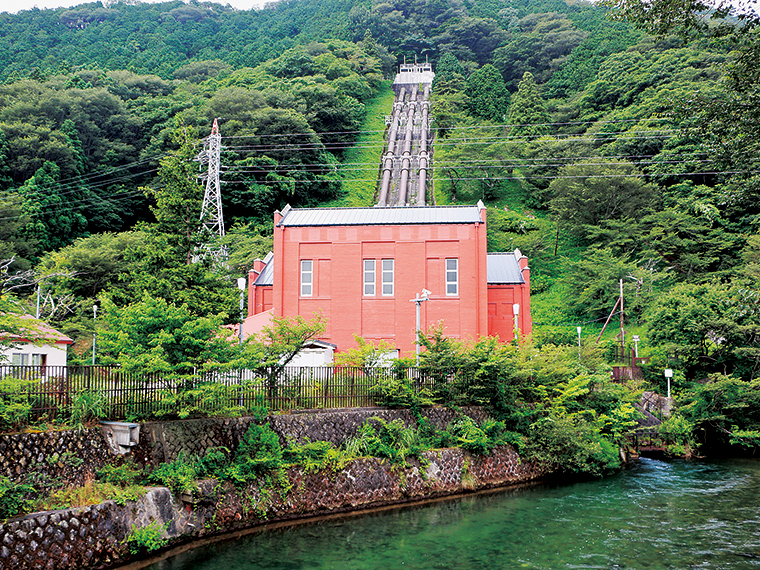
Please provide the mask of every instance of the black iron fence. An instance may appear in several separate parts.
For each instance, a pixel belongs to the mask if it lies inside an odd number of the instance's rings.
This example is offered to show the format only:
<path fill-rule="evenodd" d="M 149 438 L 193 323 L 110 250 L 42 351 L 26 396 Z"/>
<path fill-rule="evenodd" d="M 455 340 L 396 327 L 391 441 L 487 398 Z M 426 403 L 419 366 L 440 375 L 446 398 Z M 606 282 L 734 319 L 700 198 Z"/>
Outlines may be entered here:
<path fill-rule="evenodd" d="M 217 371 L 187 376 L 176 376 L 160 374 L 128 373 L 117 366 L 7 366 L 0 366 L 0 400 L 21 399 L 29 409 L 29 421 L 34 422 L 42 418 L 53 419 L 71 414 L 71 410 L 88 406 L 98 409 L 103 419 L 117 420 L 158 417 L 169 417 L 180 414 L 199 415 L 223 409 L 234 409 L 241 413 L 263 407 L 272 410 L 354 407 L 369 407 L 379 404 L 379 383 L 402 377 L 408 379 L 410 388 L 418 392 L 424 389 L 433 390 L 436 378 L 422 375 L 417 368 L 401 370 L 382 367 L 369 368 L 355 367 L 289 367 L 274 369 Z"/>

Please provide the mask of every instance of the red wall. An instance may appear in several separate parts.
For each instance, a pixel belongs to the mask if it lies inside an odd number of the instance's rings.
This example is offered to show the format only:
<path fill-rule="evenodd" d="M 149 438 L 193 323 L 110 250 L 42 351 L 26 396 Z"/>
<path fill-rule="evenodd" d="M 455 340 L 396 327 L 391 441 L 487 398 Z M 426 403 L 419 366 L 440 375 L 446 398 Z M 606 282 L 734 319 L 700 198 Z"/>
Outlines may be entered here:
<path fill-rule="evenodd" d="M 532 331 L 532 323 L 530 311 L 530 271 L 528 267 L 528 261 L 526 257 L 522 257 L 518 261 L 525 284 L 521 285 L 501 284 L 488 284 L 488 336 L 498 336 L 500 340 L 505 342 L 513 340 L 515 335 L 514 304 L 520 304 L 517 323 L 520 336 L 530 335 Z"/>
<path fill-rule="evenodd" d="M 447 336 L 473 339 L 488 334 L 488 293 L 486 281 L 486 224 L 459 224 L 376 226 L 275 227 L 273 307 L 277 316 L 301 315 L 308 318 L 320 310 L 328 321 L 324 340 L 336 344 L 341 352 L 355 345 L 353 335 L 358 334 L 369 340 L 387 340 L 405 355 L 415 351 L 416 309 L 411 300 L 425 288 L 432 292 L 429 300 L 421 305 L 421 328 L 425 330 L 439 321 L 443 321 Z M 457 258 L 459 262 L 459 294 L 451 297 L 445 294 L 444 262 L 445 258 Z M 393 297 L 383 297 L 380 293 L 380 263 L 381 259 L 395 259 Z M 363 296 L 363 259 L 377 259 L 376 297 Z M 310 298 L 300 296 L 300 260 L 314 260 L 313 294 Z"/>

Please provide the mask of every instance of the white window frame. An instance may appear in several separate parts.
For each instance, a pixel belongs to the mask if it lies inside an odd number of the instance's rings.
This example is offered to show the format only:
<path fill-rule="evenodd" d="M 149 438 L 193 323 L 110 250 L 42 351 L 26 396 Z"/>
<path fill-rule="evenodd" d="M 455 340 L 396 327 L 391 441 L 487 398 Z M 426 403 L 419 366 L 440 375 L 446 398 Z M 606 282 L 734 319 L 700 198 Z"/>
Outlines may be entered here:
<path fill-rule="evenodd" d="M 381 296 L 390 297 L 394 296 L 395 288 L 395 259 L 381 259 Z"/>
<path fill-rule="evenodd" d="M 17 353 L 12 353 L 11 357 L 11 361 L 12 365 L 19 366 L 25 366 L 29 364 L 29 354 L 24 353 L 15 352 Z"/>
<path fill-rule="evenodd" d="M 372 297 L 376 296 L 376 259 L 363 259 L 363 296 L 368 297 Z"/>
<path fill-rule="evenodd" d="M 314 289 L 314 260 L 300 260 L 300 297 L 312 297 Z"/>
<path fill-rule="evenodd" d="M 444 272 L 445 290 L 447 296 L 459 296 L 459 269 L 458 258 L 446 258 L 444 264 Z M 454 273 L 454 280 L 450 279 L 450 273 Z M 454 267 L 450 270 L 450 262 L 453 262 Z"/>

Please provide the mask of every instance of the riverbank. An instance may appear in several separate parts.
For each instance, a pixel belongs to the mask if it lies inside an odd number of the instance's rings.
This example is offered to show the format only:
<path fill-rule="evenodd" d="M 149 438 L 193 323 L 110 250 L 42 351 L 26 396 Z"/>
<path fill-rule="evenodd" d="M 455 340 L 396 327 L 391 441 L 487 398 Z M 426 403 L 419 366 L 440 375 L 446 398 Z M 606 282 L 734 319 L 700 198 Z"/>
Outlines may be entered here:
<path fill-rule="evenodd" d="M 374 458 L 355 460 L 340 471 L 325 470 L 310 472 L 300 469 L 288 469 L 286 482 L 278 483 L 264 478 L 243 488 L 236 488 L 230 482 L 200 481 L 197 496 L 179 498 L 165 488 L 150 488 L 146 496 L 119 506 L 112 501 L 88 507 L 32 514 L 0 524 L 0 568 L 9 570 L 105 568 L 124 563 L 145 553 L 132 554 L 129 550 L 147 546 L 131 539 L 139 529 L 152 529 L 155 538 L 170 546 L 219 533 L 224 533 L 267 523 L 404 503 L 535 480 L 544 474 L 533 465 L 522 463 L 516 451 L 509 446 L 502 446 L 485 455 L 474 455 L 460 449 L 444 449 L 425 453 L 421 460 L 410 460 L 408 466 L 401 468 Z"/>
<path fill-rule="evenodd" d="M 522 462 L 514 447 L 503 445 L 482 456 L 457 448 L 428 451 L 402 465 L 375 458 L 356 459 L 339 468 L 310 469 L 295 466 L 285 470 L 284 477 L 263 476 L 243 487 L 210 479 L 199 482 L 197 492 L 178 497 L 165 487 L 149 488 L 146 496 L 119 505 L 112 501 L 86 507 L 29 514 L 0 524 L 0 570 L 105 568 L 126 563 L 158 547 L 168 547 L 205 537 L 269 523 L 394 505 L 532 481 L 545 475 L 537 466 Z M 4 448 L 14 450 L 15 457 L 5 457 L 6 472 L 15 472 L 21 458 L 26 472 L 45 467 L 47 476 L 80 479 L 100 464 L 107 463 L 107 436 L 96 430 L 60 434 L 19 434 L 9 436 Z M 193 420 L 142 424 L 140 440 L 130 450 L 139 464 L 155 466 L 172 461 L 182 454 L 204 455 L 209 449 L 223 447 L 236 448 L 253 418 Z M 415 418 L 408 410 L 364 409 L 272 416 L 267 420 L 283 441 L 330 441 L 337 444 L 353 436 L 369 417 L 413 425 Z M 424 409 L 423 416 L 434 426 L 446 426 L 458 413 L 444 408 Z M 81 448 L 95 450 L 88 463 L 75 468 L 71 460 Z M 463 410 L 479 421 L 486 416 L 480 408 Z M 55 451 L 59 461 L 50 461 L 52 446 L 64 442 L 66 448 Z"/>

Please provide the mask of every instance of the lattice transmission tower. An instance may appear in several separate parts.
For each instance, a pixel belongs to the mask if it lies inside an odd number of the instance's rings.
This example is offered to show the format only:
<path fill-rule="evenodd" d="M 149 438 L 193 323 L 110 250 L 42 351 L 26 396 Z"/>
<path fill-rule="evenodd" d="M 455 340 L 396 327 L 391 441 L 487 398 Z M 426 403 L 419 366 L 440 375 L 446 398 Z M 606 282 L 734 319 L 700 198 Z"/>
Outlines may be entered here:
<path fill-rule="evenodd" d="M 204 148 L 196 158 L 200 163 L 209 165 L 206 172 L 200 175 L 200 179 L 205 182 L 205 189 L 200 218 L 200 231 L 204 242 L 194 257 L 194 261 L 205 259 L 207 255 L 213 256 L 216 264 L 225 264 L 228 254 L 226 247 L 222 246 L 215 248 L 211 242 L 217 237 L 223 237 L 225 233 L 220 182 L 221 136 L 219 132 L 218 121 L 214 119 L 211 133 L 204 141 Z"/>

